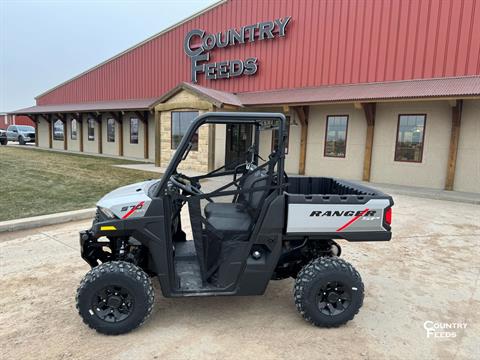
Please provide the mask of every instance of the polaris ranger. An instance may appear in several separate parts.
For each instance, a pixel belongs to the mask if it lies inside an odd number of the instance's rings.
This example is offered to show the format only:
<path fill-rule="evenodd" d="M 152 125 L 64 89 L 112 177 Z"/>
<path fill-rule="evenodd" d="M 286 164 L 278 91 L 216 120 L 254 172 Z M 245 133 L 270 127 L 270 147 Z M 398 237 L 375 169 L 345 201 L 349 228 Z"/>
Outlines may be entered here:
<path fill-rule="evenodd" d="M 151 277 L 158 277 L 163 297 L 238 295 L 262 295 L 270 281 L 295 277 L 294 300 L 298 311 L 309 322 L 317 326 L 332 327 L 346 323 L 356 315 L 363 303 L 364 287 L 360 275 L 350 264 L 339 258 L 341 249 L 335 240 L 360 241 L 385 241 L 391 239 L 391 197 L 376 190 L 355 183 L 324 177 L 287 176 L 284 170 L 286 131 L 285 115 L 274 113 L 206 113 L 196 118 L 188 128 L 162 178 L 122 187 L 104 196 L 98 203 L 97 214 L 90 229 L 80 232 L 81 256 L 92 268 L 81 282 L 76 297 L 78 311 L 86 324 L 104 334 L 126 333 L 142 324 L 152 311 L 154 296 Z M 187 158 L 200 125 L 245 124 L 252 130 L 253 144 L 242 159 L 200 176 L 189 177 L 179 172 L 179 164 Z M 259 156 L 260 131 L 277 131 L 278 144 L 266 160 Z M 226 176 L 229 182 L 210 192 L 201 192 L 201 181 Z M 180 212 L 185 204 L 189 211 L 193 240 L 188 240 L 182 226 Z M 228 196 L 232 202 L 219 202 L 218 198 Z"/>

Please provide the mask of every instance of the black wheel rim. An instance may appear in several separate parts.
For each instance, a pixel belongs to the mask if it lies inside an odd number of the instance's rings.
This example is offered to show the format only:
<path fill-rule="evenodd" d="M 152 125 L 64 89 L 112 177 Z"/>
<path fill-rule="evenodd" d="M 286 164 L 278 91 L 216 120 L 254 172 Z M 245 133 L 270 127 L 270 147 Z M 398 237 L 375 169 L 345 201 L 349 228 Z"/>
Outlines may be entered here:
<path fill-rule="evenodd" d="M 321 313 L 330 316 L 336 316 L 341 314 L 348 309 L 351 303 L 352 299 L 351 289 L 340 282 L 336 281 L 337 282 L 329 282 L 322 286 L 319 291 L 317 297 L 317 306 Z"/>
<path fill-rule="evenodd" d="M 113 285 L 105 287 L 96 293 L 92 302 L 92 308 L 97 317 L 109 323 L 114 323 L 122 321 L 129 317 L 129 316 L 133 310 L 134 300 L 132 296 L 128 290 L 120 286 Z"/>

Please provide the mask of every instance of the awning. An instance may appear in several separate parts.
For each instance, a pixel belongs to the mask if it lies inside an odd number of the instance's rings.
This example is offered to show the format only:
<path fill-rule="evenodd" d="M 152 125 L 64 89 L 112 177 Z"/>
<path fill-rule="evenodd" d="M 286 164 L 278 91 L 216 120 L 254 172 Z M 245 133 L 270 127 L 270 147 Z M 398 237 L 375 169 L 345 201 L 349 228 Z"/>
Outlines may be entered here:
<path fill-rule="evenodd" d="M 218 107 L 229 105 L 237 107 L 254 106 L 273 106 L 278 105 L 328 103 L 351 102 L 372 102 L 386 100 L 452 98 L 480 97 L 480 76 L 469 76 L 467 77 L 460 77 L 383 82 L 342 85 L 331 85 L 317 87 L 248 92 L 236 94 L 208 88 L 198 85 L 186 83 L 182 83 L 168 92 L 159 99 L 159 103 L 163 102 L 182 90 L 187 90 L 193 93 Z"/>
<path fill-rule="evenodd" d="M 334 85 L 311 88 L 291 89 L 242 93 L 236 94 L 240 101 L 245 106 L 323 103 L 346 102 L 371 102 L 381 100 L 456 98 L 476 97 L 480 96 L 480 76 L 473 76 L 469 77 L 463 77 L 399 81 L 355 84 L 349 85 Z"/>
<path fill-rule="evenodd" d="M 183 82 L 159 98 L 103 101 L 71 104 L 47 105 L 34 106 L 9 113 L 17 115 L 26 115 L 56 113 L 64 113 L 120 111 L 134 111 L 151 110 L 154 106 L 167 100 L 182 90 L 189 91 L 219 108 L 228 105 L 234 107 L 257 106 L 273 106 L 311 104 L 351 102 L 369 102 L 394 100 L 423 99 L 445 99 L 480 97 L 480 76 L 457 77 L 398 81 L 355 84 L 347 85 L 332 85 L 316 87 L 240 93 L 232 93 Z"/>
<path fill-rule="evenodd" d="M 152 98 L 148 99 L 117 100 L 109 101 L 102 101 L 81 103 L 69 104 L 47 105 L 42 105 L 34 106 L 10 112 L 10 114 L 21 115 L 39 114 L 58 113 L 68 113 L 117 111 L 139 111 L 150 110 L 158 102 L 158 98 Z"/>

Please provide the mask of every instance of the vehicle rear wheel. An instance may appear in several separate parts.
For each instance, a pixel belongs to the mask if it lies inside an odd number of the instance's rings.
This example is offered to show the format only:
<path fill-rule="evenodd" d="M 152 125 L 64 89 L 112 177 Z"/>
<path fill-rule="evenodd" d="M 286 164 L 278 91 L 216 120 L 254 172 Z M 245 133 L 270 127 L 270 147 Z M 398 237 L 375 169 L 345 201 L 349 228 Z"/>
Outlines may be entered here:
<path fill-rule="evenodd" d="M 20 145 L 25 145 L 26 143 L 23 137 L 24 136 L 19 136 L 18 141 Z"/>
<path fill-rule="evenodd" d="M 294 298 L 297 309 L 304 319 L 316 326 L 327 327 L 337 327 L 353 319 L 363 304 L 364 294 L 364 286 L 361 278 L 359 274 L 352 265 L 342 259 L 335 257 L 322 257 L 313 260 L 308 264 L 302 268 L 297 277 L 294 288 Z"/>
<path fill-rule="evenodd" d="M 84 322 L 90 327 L 101 333 L 109 335 L 116 335 L 126 333 L 140 326 L 150 315 L 154 304 L 154 290 L 150 278 L 142 269 L 133 264 L 121 261 L 106 262 L 95 267 L 89 271 L 81 282 L 76 294 L 76 307 Z"/>
<path fill-rule="evenodd" d="M 7 140 L 2 140 L 4 139 L 0 140 L 0 144 L 3 145 L 7 145 Z"/>

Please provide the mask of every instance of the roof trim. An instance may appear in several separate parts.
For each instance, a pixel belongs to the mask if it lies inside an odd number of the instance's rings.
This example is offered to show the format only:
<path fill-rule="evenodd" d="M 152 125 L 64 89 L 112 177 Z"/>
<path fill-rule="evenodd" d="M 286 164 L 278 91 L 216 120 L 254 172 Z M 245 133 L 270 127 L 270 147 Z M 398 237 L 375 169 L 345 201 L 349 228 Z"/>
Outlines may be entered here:
<path fill-rule="evenodd" d="M 178 22 L 157 33 L 138 43 L 96 65 L 65 81 L 49 89 L 34 97 L 35 101 L 36 100 L 61 87 L 106 64 L 140 47 L 154 39 L 167 33 L 172 30 L 197 17 L 227 2 L 229 0 L 220 0 L 207 7 Z"/>
<path fill-rule="evenodd" d="M 402 83 L 434 81 L 442 80 L 465 79 L 480 78 L 480 74 L 478 75 L 466 75 L 446 77 L 422 78 L 409 79 L 397 80 L 374 82 L 376 81 L 366 82 L 351 83 L 337 84 L 332 84 L 316 86 L 305 87 L 297 88 L 284 88 L 268 90 L 263 90 L 244 92 L 250 94 L 260 93 L 264 93 L 266 92 L 271 93 L 287 91 L 292 90 L 305 90 L 323 88 L 330 88 L 335 87 L 335 88 L 356 86 L 361 85 L 368 85 L 395 84 Z M 236 93 L 240 95 L 244 93 Z"/>
<path fill-rule="evenodd" d="M 128 111 L 151 110 L 157 102 L 157 98 L 151 98 L 149 99 L 134 99 L 124 100 L 102 101 L 83 103 L 63 104 L 41 105 L 37 105 L 10 112 L 8 114 L 20 115 L 37 114 L 60 113 L 86 113 L 91 112 Z"/>
<path fill-rule="evenodd" d="M 454 98 L 475 98 L 480 96 L 480 75 L 471 76 L 402 80 L 394 81 L 348 84 L 331 85 L 315 87 L 248 92 L 237 94 L 238 98 L 244 106 L 267 106 L 282 105 L 335 103 L 358 102 L 396 101 L 416 99 L 420 100 Z M 428 83 L 433 83 L 427 91 L 425 87 Z"/>
<path fill-rule="evenodd" d="M 238 107 L 243 107 L 243 105 L 236 95 L 229 92 L 225 92 L 196 85 L 185 82 L 183 82 L 178 85 L 160 97 L 157 101 L 155 105 L 162 103 L 166 101 L 175 95 L 182 91 L 186 91 L 192 93 L 202 99 L 220 108 L 224 105 L 230 105 Z"/>
<path fill-rule="evenodd" d="M 399 101 L 414 100 L 437 100 L 461 98 L 480 98 L 480 75 L 468 76 L 422 79 L 324 86 L 316 87 L 237 93 L 232 93 L 183 82 L 178 85 L 158 98 L 121 100 L 100 101 L 85 103 L 45 105 L 39 105 L 14 111 L 8 114 L 22 114 L 45 113 L 109 111 L 150 110 L 160 103 L 164 102 L 181 91 L 186 91 L 219 108 L 229 105 L 237 108 L 286 105 L 313 104 Z"/>

